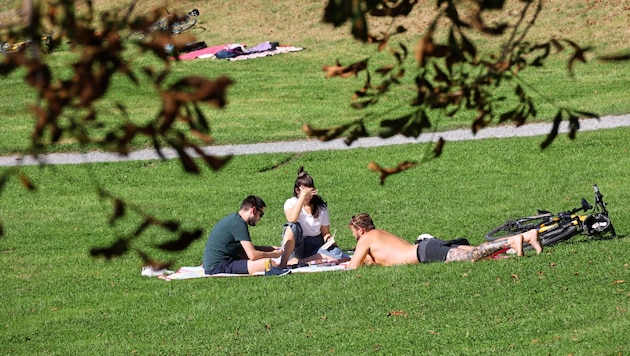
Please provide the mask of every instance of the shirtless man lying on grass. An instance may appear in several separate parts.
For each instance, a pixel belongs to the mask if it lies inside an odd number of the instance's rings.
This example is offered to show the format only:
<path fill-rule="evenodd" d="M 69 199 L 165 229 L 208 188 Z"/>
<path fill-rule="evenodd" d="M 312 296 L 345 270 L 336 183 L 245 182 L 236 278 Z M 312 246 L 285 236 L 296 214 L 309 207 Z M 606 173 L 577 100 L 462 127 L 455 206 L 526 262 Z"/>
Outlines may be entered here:
<path fill-rule="evenodd" d="M 385 266 L 440 261 L 446 262 L 457 261 L 469 261 L 474 262 L 506 249 L 513 248 L 518 256 L 523 256 L 523 243 L 527 243 L 535 249 L 537 254 L 542 253 L 542 247 L 536 230 L 531 230 L 524 233 L 502 238 L 475 246 L 457 244 L 457 240 L 453 241 L 445 241 L 433 238 L 425 239 L 412 244 L 384 230 L 376 229 L 370 215 L 363 213 L 352 217 L 349 224 L 353 234 L 357 241 L 357 245 L 347 269 L 355 269 L 364 264 L 373 264 Z"/>

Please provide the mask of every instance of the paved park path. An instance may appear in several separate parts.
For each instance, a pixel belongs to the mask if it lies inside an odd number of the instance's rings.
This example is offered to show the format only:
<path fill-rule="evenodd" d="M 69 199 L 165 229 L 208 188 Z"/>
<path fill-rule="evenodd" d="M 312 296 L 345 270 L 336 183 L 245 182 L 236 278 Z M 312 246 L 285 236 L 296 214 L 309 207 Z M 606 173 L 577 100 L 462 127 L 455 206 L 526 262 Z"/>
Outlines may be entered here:
<path fill-rule="evenodd" d="M 341 139 L 324 142 L 316 140 L 306 140 L 237 145 L 209 146 L 203 149 L 209 154 L 220 156 L 229 155 L 241 155 L 267 153 L 304 152 L 330 150 L 343 150 L 390 145 L 430 142 L 437 141 L 441 136 L 447 141 L 475 140 L 491 138 L 501 138 L 535 136 L 546 135 L 551 131 L 551 123 L 532 123 L 520 127 L 508 126 L 486 128 L 473 135 L 470 129 L 464 129 L 433 133 L 424 133 L 417 139 L 398 136 L 386 139 L 381 139 L 377 137 L 363 138 L 356 141 L 350 146 L 346 146 Z M 93 152 L 81 154 L 75 153 L 68 153 L 41 155 L 39 161 L 30 156 L 0 156 L 0 166 L 35 165 L 44 162 L 48 164 L 79 164 L 101 162 L 108 162 L 161 159 L 153 149 L 134 151 L 127 156 L 122 156 L 115 153 Z M 588 119 L 580 120 L 580 131 L 587 131 L 630 126 L 630 114 L 618 116 L 606 116 L 599 119 Z M 171 149 L 164 149 L 163 154 L 168 159 L 178 158 L 177 153 Z M 561 134 L 568 132 L 568 122 L 563 122 L 560 129 Z"/>

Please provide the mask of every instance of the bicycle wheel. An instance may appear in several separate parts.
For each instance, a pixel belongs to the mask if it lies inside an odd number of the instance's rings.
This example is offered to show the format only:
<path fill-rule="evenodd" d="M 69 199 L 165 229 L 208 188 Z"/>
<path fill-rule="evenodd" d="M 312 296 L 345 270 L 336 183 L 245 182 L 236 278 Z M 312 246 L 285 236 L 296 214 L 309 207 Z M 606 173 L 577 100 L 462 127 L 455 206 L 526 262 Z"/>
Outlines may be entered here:
<path fill-rule="evenodd" d="M 188 30 L 196 24 L 197 20 L 196 18 L 189 18 L 185 20 L 180 22 L 174 23 L 171 25 L 170 30 L 172 35 L 177 35 L 182 33 Z"/>
<path fill-rule="evenodd" d="M 578 228 L 578 226 L 572 225 L 560 227 L 543 233 L 539 235 L 542 246 L 551 246 L 567 240 L 581 232 Z"/>

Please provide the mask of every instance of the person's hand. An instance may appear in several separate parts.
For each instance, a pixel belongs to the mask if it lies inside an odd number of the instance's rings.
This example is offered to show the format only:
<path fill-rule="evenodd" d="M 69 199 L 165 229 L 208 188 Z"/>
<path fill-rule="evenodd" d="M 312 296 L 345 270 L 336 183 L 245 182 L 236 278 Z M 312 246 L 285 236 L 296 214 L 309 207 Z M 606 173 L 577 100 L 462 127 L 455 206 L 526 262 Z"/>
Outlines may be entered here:
<path fill-rule="evenodd" d="M 300 196 L 302 197 L 309 198 L 313 196 L 318 194 L 318 190 L 316 188 L 310 187 L 300 187 Z"/>
<path fill-rule="evenodd" d="M 284 248 L 280 246 L 271 246 L 273 247 L 273 251 L 271 251 L 271 256 L 269 256 L 273 258 L 280 257 L 281 257 L 284 251 Z"/>
<path fill-rule="evenodd" d="M 323 240 L 324 238 L 324 244 L 322 247 L 329 251 L 333 249 L 331 248 L 338 247 L 338 245 L 333 236 L 328 233 L 329 234 L 324 235 Z"/>

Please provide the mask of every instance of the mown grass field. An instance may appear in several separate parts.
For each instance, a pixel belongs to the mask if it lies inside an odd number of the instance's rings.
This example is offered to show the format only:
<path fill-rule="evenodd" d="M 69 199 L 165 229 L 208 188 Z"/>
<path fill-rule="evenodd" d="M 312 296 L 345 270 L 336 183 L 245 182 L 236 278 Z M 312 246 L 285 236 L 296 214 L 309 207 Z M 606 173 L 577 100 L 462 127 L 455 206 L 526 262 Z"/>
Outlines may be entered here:
<path fill-rule="evenodd" d="M 14 168 L 29 177 L 38 189 L 26 192 L 15 174 L 6 182 L 0 196 L 0 217 L 5 235 L 0 239 L 0 264 L 4 269 L 0 300 L 0 353 L 10 355 L 124 354 L 189 355 L 435 354 L 596 355 L 628 354 L 629 346 L 630 270 L 628 230 L 630 192 L 628 146 L 630 129 L 623 128 L 579 133 L 574 141 L 562 135 L 545 151 L 538 149 L 543 137 L 499 139 L 446 143 L 442 157 L 390 178 L 382 187 L 367 165 L 372 159 L 385 166 L 420 158 L 427 148 L 422 144 L 299 154 L 262 154 L 235 157 L 221 172 L 204 169 L 198 177 L 185 174 L 179 161 L 149 161 Z M 184 229 L 203 228 L 204 236 L 178 255 L 159 251 L 154 246 L 173 237 L 154 227 L 134 240 L 133 246 L 177 267 L 200 264 L 206 234 L 219 219 L 236 209 L 245 195 L 258 194 L 268 203 L 264 219 L 250 231 L 256 244 L 277 244 L 284 219 L 281 206 L 290 193 L 298 166 L 311 172 L 323 197 L 328 201 L 341 248 L 352 249 L 354 242 L 346 225 L 351 215 L 369 211 L 377 225 L 410 241 L 423 232 L 446 238 L 463 236 L 478 244 L 484 233 L 506 220 L 542 209 L 561 211 L 576 207 L 583 196 L 593 202 L 592 183 L 599 184 L 620 237 L 615 239 L 593 239 L 583 236 L 545 250 L 541 255 L 482 262 L 367 268 L 357 270 L 281 277 L 211 278 L 170 282 L 140 276 L 141 258 L 133 252 L 109 261 L 89 257 L 89 250 L 131 235 L 146 214 L 182 221 Z M 331 31 L 316 21 L 323 2 L 275 2 L 249 1 L 247 11 L 231 11 L 231 3 L 204 3 L 205 40 L 213 44 L 240 41 L 251 43 L 272 39 L 305 47 L 306 51 L 246 62 L 185 62 L 173 64 L 175 74 L 230 75 L 236 79 L 226 110 L 208 109 L 217 143 L 259 142 L 302 138 L 301 124 L 330 125 L 354 118 L 357 113 L 344 105 L 361 78 L 346 81 L 323 79 L 321 65 L 344 57 L 363 58 L 365 47 L 345 39 L 343 30 Z M 559 103 L 605 114 L 628 113 L 626 65 L 604 66 L 595 62 L 580 67 L 572 79 L 561 61 L 527 78 Z M 611 28 L 623 31 L 627 2 L 580 2 L 564 6 L 552 1 L 549 5 L 556 17 L 540 19 L 548 31 L 571 34 L 616 47 L 628 32 L 600 33 Z M 0 133 L 0 150 L 4 155 L 23 151 L 29 144 L 30 117 L 23 107 L 35 99 L 16 74 L 1 79 L 2 110 L 3 128 Z M 112 107 L 112 101 L 127 101 L 137 119 L 156 114 L 148 87 L 134 88 L 121 79 L 102 108 Z M 134 205 L 113 227 L 108 225 L 112 203 L 98 198 L 97 189 L 104 188 Z M 53 53 L 55 65 L 62 67 L 70 53 Z M 469 119 L 443 123 L 444 128 L 468 126 Z M 64 142 L 57 151 L 79 150 L 75 142 Z M 172 3 L 183 8 L 200 5 L 192 2 Z M 111 1 L 110 6 L 121 7 L 124 3 Z M 583 25 L 596 18 L 596 26 Z"/>
<path fill-rule="evenodd" d="M 232 11 L 228 6 L 190 2 L 168 2 L 146 1 L 134 9 L 134 14 L 143 15 L 161 6 L 171 11 L 187 11 L 197 6 L 201 13 L 194 35 L 209 46 L 236 43 L 251 47 L 267 40 L 302 47 L 304 51 L 270 57 L 261 60 L 232 62 L 204 59 L 171 63 L 169 79 L 173 81 L 184 76 L 199 75 L 212 79 L 226 74 L 235 81 L 228 91 L 228 105 L 223 109 L 201 106 L 209 121 L 216 144 L 247 143 L 306 138 L 301 126 L 307 123 L 315 127 L 330 127 L 362 119 L 371 133 L 376 134 L 381 119 L 398 117 L 407 113 L 406 105 L 415 95 L 410 85 L 396 90 L 373 109 L 359 111 L 350 107 L 350 98 L 365 82 L 365 74 L 345 79 L 325 77 L 322 66 L 334 64 L 338 60 L 345 65 L 370 57 L 371 69 L 391 62 L 391 55 L 375 51 L 375 47 L 351 41 L 348 26 L 335 29 L 320 22 L 325 1 L 291 2 L 250 1 L 247 11 Z M 551 0 L 532 31 L 531 41 L 542 41 L 551 37 L 571 39 L 585 47 L 590 47 L 586 64 L 577 63 L 573 75 L 567 70 L 567 61 L 573 53 L 569 49 L 553 55 L 547 67 L 524 71 L 496 95 L 506 95 L 514 90 L 514 84 L 522 84 L 539 104 L 537 117 L 533 121 L 549 121 L 560 108 L 571 108 L 603 115 L 627 113 L 630 109 L 626 96 L 628 80 L 627 64 L 606 63 L 596 60 L 597 56 L 622 52 L 630 41 L 626 20 L 629 10 L 623 2 L 578 2 L 568 6 Z M 99 114 L 112 129 L 129 120 L 143 123 L 159 114 L 160 102 L 156 90 L 140 69 L 147 65 L 159 70 L 166 67 L 148 55 L 139 55 L 136 48 L 128 44 L 129 59 L 141 83 L 136 87 L 123 75 L 115 76 L 110 93 L 98 104 Z M 0 96 L 12 99 L 1 102 L 5 129 L 0 134 L 0 154 L 28 151 L 33 114 L 28 108 L 37 100 L 32 89 L 23 84 L 23 72 L 16 72 L 1 79 Z M 403 43 L 412 50 L 435 12 L 431 1 L 419 6 L 411 18 L 402 22 L 410 29 L 406 35 L 391 39 L 392 46 Z M 452 118 L 437 110 L 429 115 L 437 131 L 470 126 L 477 112 L 473 110 Z M 48 57 L 51 68 L 62 78 L 69 75 L 67 64 L 77 56 L 63 47 Z M 64 136 L 59 145 L 47 148 L 52 151 L 89 150 L 94 147 L 82 147 L 72 138 Z M 109 10 L 122 14 L 131 1 L 95 2 L 96 10 Z M 501 42 L 482 38 L 480 44 L 489 48 Z M 148 141 L 137 140 L 134 144 L 137 148 L 151 146 Z M 381 21 L 375 21 L 374 30 L 385 28 Z M 80 116 L 85 113 L 77 111 L 67 113 Z M 118 107 L 125 107 L 125 115 Z"/>
<path fill-rule="evenodd" d="M 177 161 L 130 162 L 44 168 L 26 167 L 21 170 L 33 178 L 39 190 L 26 193 L 15 179 L 9 182 L 0 201 L 5 232 L 0 257 L 4 268 L 1 347 L 4 354 L 67 354 L 88 351 L 100 354 L 365 354 L 377 352 L 389 354 L 625 354 L 628 350 L 628 238 L 629 209 L 627 128 L 581 133 L 577 142 L 560 139 L 545 153 L 535 147 L 540 137 L 459 142 L 450 144 L 443 158 L 390 179 L 381 188 L 375 175 L 364 168 L 371 158 L 386 162 L 400 155 L 421 155 L 422 145 L 311 153 L 278 170 L 260 172 L 270 164 L 287 158 L 287 154 L 240 156 L 219 173 L 204 171 L 200 177 L 185 175 Z M 89 257 L 88 251 L 132 234 L 142 219 L 132 211 L 112 228 L 106 225 L 112 210 L 111 202 L 98 200 L 95 185 L 100 185 L 158 218 L 183 220 L 185 229 L 203 228 L 206 235 L 217 220 L 236 209 L 243 196 L 254 193 L 263 197 L 268 205 L 263 221 L 251 230 L 255 243 L 277 245 L 283 220 L 281 205 L 289 194 L 298 164 L 304 164 L 313 175 L 323 197 L 329 202 L 338 240 L 342 248 L 352 248 L 354 242 L 346 226 L 349 216 L 365 210 L 373 215 L 377 225 L 410 240 L 425 231 L 439 237 L 467 236 L 475 244 L 483 242 L 482 234 L 506 219 L 535 212 L 537 208 L 558 211 L 574 208 L 582 197 L 592 200 L 592 182 L 600 185 L 620 238 L 596 241 L 583 236 L 545 250 L 542 255 L 483 262 L 366 268 L 358 270 L 271 278 L 259 277 L 165 281 L 140 276 L 141 259 L 133 253 L 108 261 Z M 135 241 L 133 246 L 177 267 L 200 264 L 205 237 L 197 241 L 181 254 L 160 253 L 153 246 L 173 237 L 153 227 Z"/>

